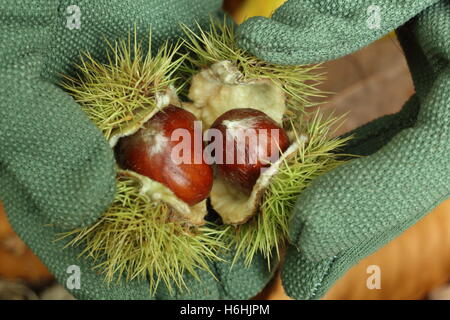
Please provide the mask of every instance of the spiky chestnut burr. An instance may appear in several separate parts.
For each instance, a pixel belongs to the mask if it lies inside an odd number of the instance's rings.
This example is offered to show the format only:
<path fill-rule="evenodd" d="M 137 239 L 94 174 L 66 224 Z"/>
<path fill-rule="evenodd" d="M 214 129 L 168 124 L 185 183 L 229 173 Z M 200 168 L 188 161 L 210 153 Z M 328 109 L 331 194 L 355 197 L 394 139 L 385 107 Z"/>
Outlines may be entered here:
<path fill-rule="evenodd" d="M 198 279 L 199 272 L 212 273 L 211 267 L 213 262 L 222 260 L 217 253 L 224 248 L 223 237 L 227 231 L 209 227 L 204 218 L 207 212 L 205 199 L 192 207 L 177 197 L 167 186 L 150 178 L 129 170 L 118 169 L 116 180 L 116 192 L 114 200 L 95 224 L 63 233 L 60 239 L 71 239 L 66 246 L 77 247 L 88 263 L 102 274 L 107 283 L 120 280 L 147 279 L 149 286 L 149 295 L 154 296 L 159 285 L 164 285 L 170 295 L 187 291 L 186 275 Z M 155 42 L 149 37 L 144 43 L 139 40 L 135 29 L 127 38 L 107 43 L 108 50 L 105 56 L 110 58 L 104 63 L 95 59 L 88 53 L 82 56 L 75 76 L 71 77 L 66 76 L 62 87 L 67 90 L 101 131 L 111 147 L 115 148 L 120 140 L 135 133 L 160 110 L 170 105 L 181 106 L 175 85 L 179 78 L 174 74 L 186 57 L 179 53 L 180 43 L 174 46 L 165 44 L 154 54 L 150 45 Z"/>
<path fill-rule="evenodd" d="M 161 183 L 170 189 L 179 199 L 192 206 L 207 198 L 212 188 L 213 178 L 212 168 L 203 161 L 203 145 L 199 148 L 195 148 L 196 143 L 195 136 L 201 133 L 195 132 L 194 123 L 197 119 L 192 113 L 176 106 L 168 106 L 154 115 L 142 128 L 132 135 L 121 139 L 116 148 L 116 152 L 119 164 L 124 169 L 133 171 Z M 176 129 L 185 130 L 190 141 L 182 141 L 191 148 L 190 159 L 180 163 L 174 157 L 173 150 L 180 142 L 171 138 Z"/>
<path fill-rule="evenodd" d="M 222 150 L 216 151 L 216 163 L 219 174 L 227 183 L 238 187 L 248 194 L 250 194 L 263 169 L 268 167 L 277 160 L 281 152 L 284 152 L 289 146 L 289 139 L 284 129 L 263 112 L 255 109 L 247 108 L 234 109 L 224 113 L 214 122 L 211 128 L 219 130 L 223 138 Z"/>

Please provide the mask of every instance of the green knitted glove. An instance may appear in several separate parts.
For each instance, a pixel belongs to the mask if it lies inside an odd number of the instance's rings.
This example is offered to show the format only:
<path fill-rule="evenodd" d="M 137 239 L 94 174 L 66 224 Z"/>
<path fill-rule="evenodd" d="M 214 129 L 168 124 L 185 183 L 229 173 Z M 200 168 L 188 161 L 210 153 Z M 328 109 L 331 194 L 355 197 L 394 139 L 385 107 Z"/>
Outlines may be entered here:
<path fill-rule="evenodd" d="M 399 113 L 381 118 L 353 132 L 356 137 L 345 152 L 370 156 L 354 160 L 319 178 L 301 195 L 295 208 L 290 233 L 294 245 L 289 248 L 282 273 L 283 284 L 289 296 L 300 299 L 319 299 L 343 273 L 360 260 L 393 239 L 420 219 L 442 201 L 449 197 L 450 183 L 450 89 L 449 51 L 450 33 L 450 3 L 446 1 L 425 0 L 407 1 L 373 0 L 354 0 L 300 1 L 291 0 L 274 13 L 272 20 L 259 17 L 248 20 L 240 28 L 240 43 L 242 47 L 269 61 L 288 64 L 298 64 L 324 61 L 345 55 L 366 45 L 408 21 L 405 25 L 398 29 L 398 34 L 409 63 L 416 89 L 416 93 Z"/>
<path fill-rule="evenodd" d="M 73 271 L 69 266 L 78 266 L 81 272 L 80 289 L 75 286 L 72 291 L 76 297 L 86 299 L 149 299 L 148 281 L 134 281 L 108 285 L 102 276 L 93 271 L 90 260 L 77 258 L 81 251 L 77 248 L 62 249 L 63 243 L 54 241 L 58 233 L 91 224 L 103 213 L 113 198 L 115 172 L 112 152 L 102 135 L 88 119 L 77 103 L 57 86 L 59 74 L 69 74 L 83 50 L 102 60 L 106 48 L 104 39 L 126 38 L 135 25 L 141 38 L 147 37 L 149 28 L 153 29 L 154 48 L 167 39 L 174 39 L 180 36 L 179 21 L 194 29 L 194 19 L 203 25 L 209 23 L 209 13 L 218 11 L 222 0 L 95 0 L 2 0 L 0 8 L 0 197 L 13 227 L 19 235 L 43 261 L 62 284 L 66 284 Z M 249 270 L 238 264 L 231 272 L 227 263 L 212 266 L 220 281 L 216 281 L 209 274 L 201 273 L 202 283 L 190 278 L 186 279 L 190 292 L 176 295 L 171 298 L 224 298 L 245 299 L 257 294 L 270 278 L 265 262 L 260 260 Z M 165 288 L 161 288 L 155 298 L 170 298 Z"/>

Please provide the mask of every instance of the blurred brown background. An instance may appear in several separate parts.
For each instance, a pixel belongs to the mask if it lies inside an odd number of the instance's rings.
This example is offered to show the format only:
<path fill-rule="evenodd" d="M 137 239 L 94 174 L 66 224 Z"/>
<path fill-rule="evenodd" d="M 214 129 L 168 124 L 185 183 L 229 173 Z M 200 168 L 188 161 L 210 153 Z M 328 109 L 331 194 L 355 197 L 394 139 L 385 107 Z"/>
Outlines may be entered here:
<path fill-rule="evenodd" d="M 450 278 L 450 200 L 447 200 L 421 221 L 398 238 L 352 268 L 330 291 L 324 299 L 450 299 L 450 288 L 445 285 Z M 325 111 L 335 110 L 337 114 L 348 113 L 345 125 L 340 129 L 340 133 L 346 132 L 383 115 L 397 112 L 414 91 L 410 75 L 401 48 L 394 35 L 390 35 L 351 55 L 324 64 L 324 69 L 327 73 L 327 81 L 323 83 L 322 89 L 334 93 L 321 108 Z M 54 283 L 53 278 L 39 260 L 12 231 L 0 204 L 0 299 L 66 299 L 71 298 L 64 289 Z M 239 23 L 246 18 L 255 15 L 268 15 L 285 0 L 229 0 L 223 5 Z M 256 298 L 263 299 L 288 299 L 282 288 L 280 278 L 276 277 L 268 287 Z M 366 271 L 369 265 L 378 265 L 381 269 L 381 289 L 369 290 L 366 286 L 366 281 L 369 275 Z"/>

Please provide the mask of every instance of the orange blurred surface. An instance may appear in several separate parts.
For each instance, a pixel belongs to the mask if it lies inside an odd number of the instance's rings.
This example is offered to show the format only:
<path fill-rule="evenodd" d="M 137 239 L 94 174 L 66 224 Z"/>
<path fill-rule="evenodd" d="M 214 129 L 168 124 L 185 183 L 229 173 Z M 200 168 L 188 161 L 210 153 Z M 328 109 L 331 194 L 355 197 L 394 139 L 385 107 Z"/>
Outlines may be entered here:
<path fill-rule="evenodd" d="M 12 280 L 21 279 L 31 283 L 40 283 L 52 279 L 52 276 L 47 269 L 25 244 L 19 238 L 13 231 L 8 222 L 0 202 L 0 277 Z"/>

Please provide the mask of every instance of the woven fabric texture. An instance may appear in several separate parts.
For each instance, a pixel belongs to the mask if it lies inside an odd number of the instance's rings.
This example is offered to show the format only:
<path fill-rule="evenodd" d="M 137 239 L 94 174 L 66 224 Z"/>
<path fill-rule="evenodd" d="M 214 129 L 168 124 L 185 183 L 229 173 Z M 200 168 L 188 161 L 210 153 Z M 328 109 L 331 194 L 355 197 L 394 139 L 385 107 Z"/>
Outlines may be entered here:
<path fill-rule="evenodd" d="M 354 264 L 403 232 L 450 195 L 450 89 L 449 67 L 450 19 L 450 4 L 446 1 L 331 1 L 289 1 L 276 12 L 271 20 L 258 17 L 249 20 L 242 25 L 240 31 L 240 42 L 243 47 L 268 60 L 280 63 L 295 64 L 324 61 L 345 55 L 367 44 L 401 25 L 397 33 L 407 58 L 417 92 L 407 103 L 400 113 L 381 118 L 351 133 L 356 136 L 345 152 L 369 156 L 354 160 L 319 178 L 298 199 L 290 227 L 293 246 L 289 248 L 282 274 L 284 286 L 288 295 L 300 299 L 320 298 L 335 281 Z"/>

